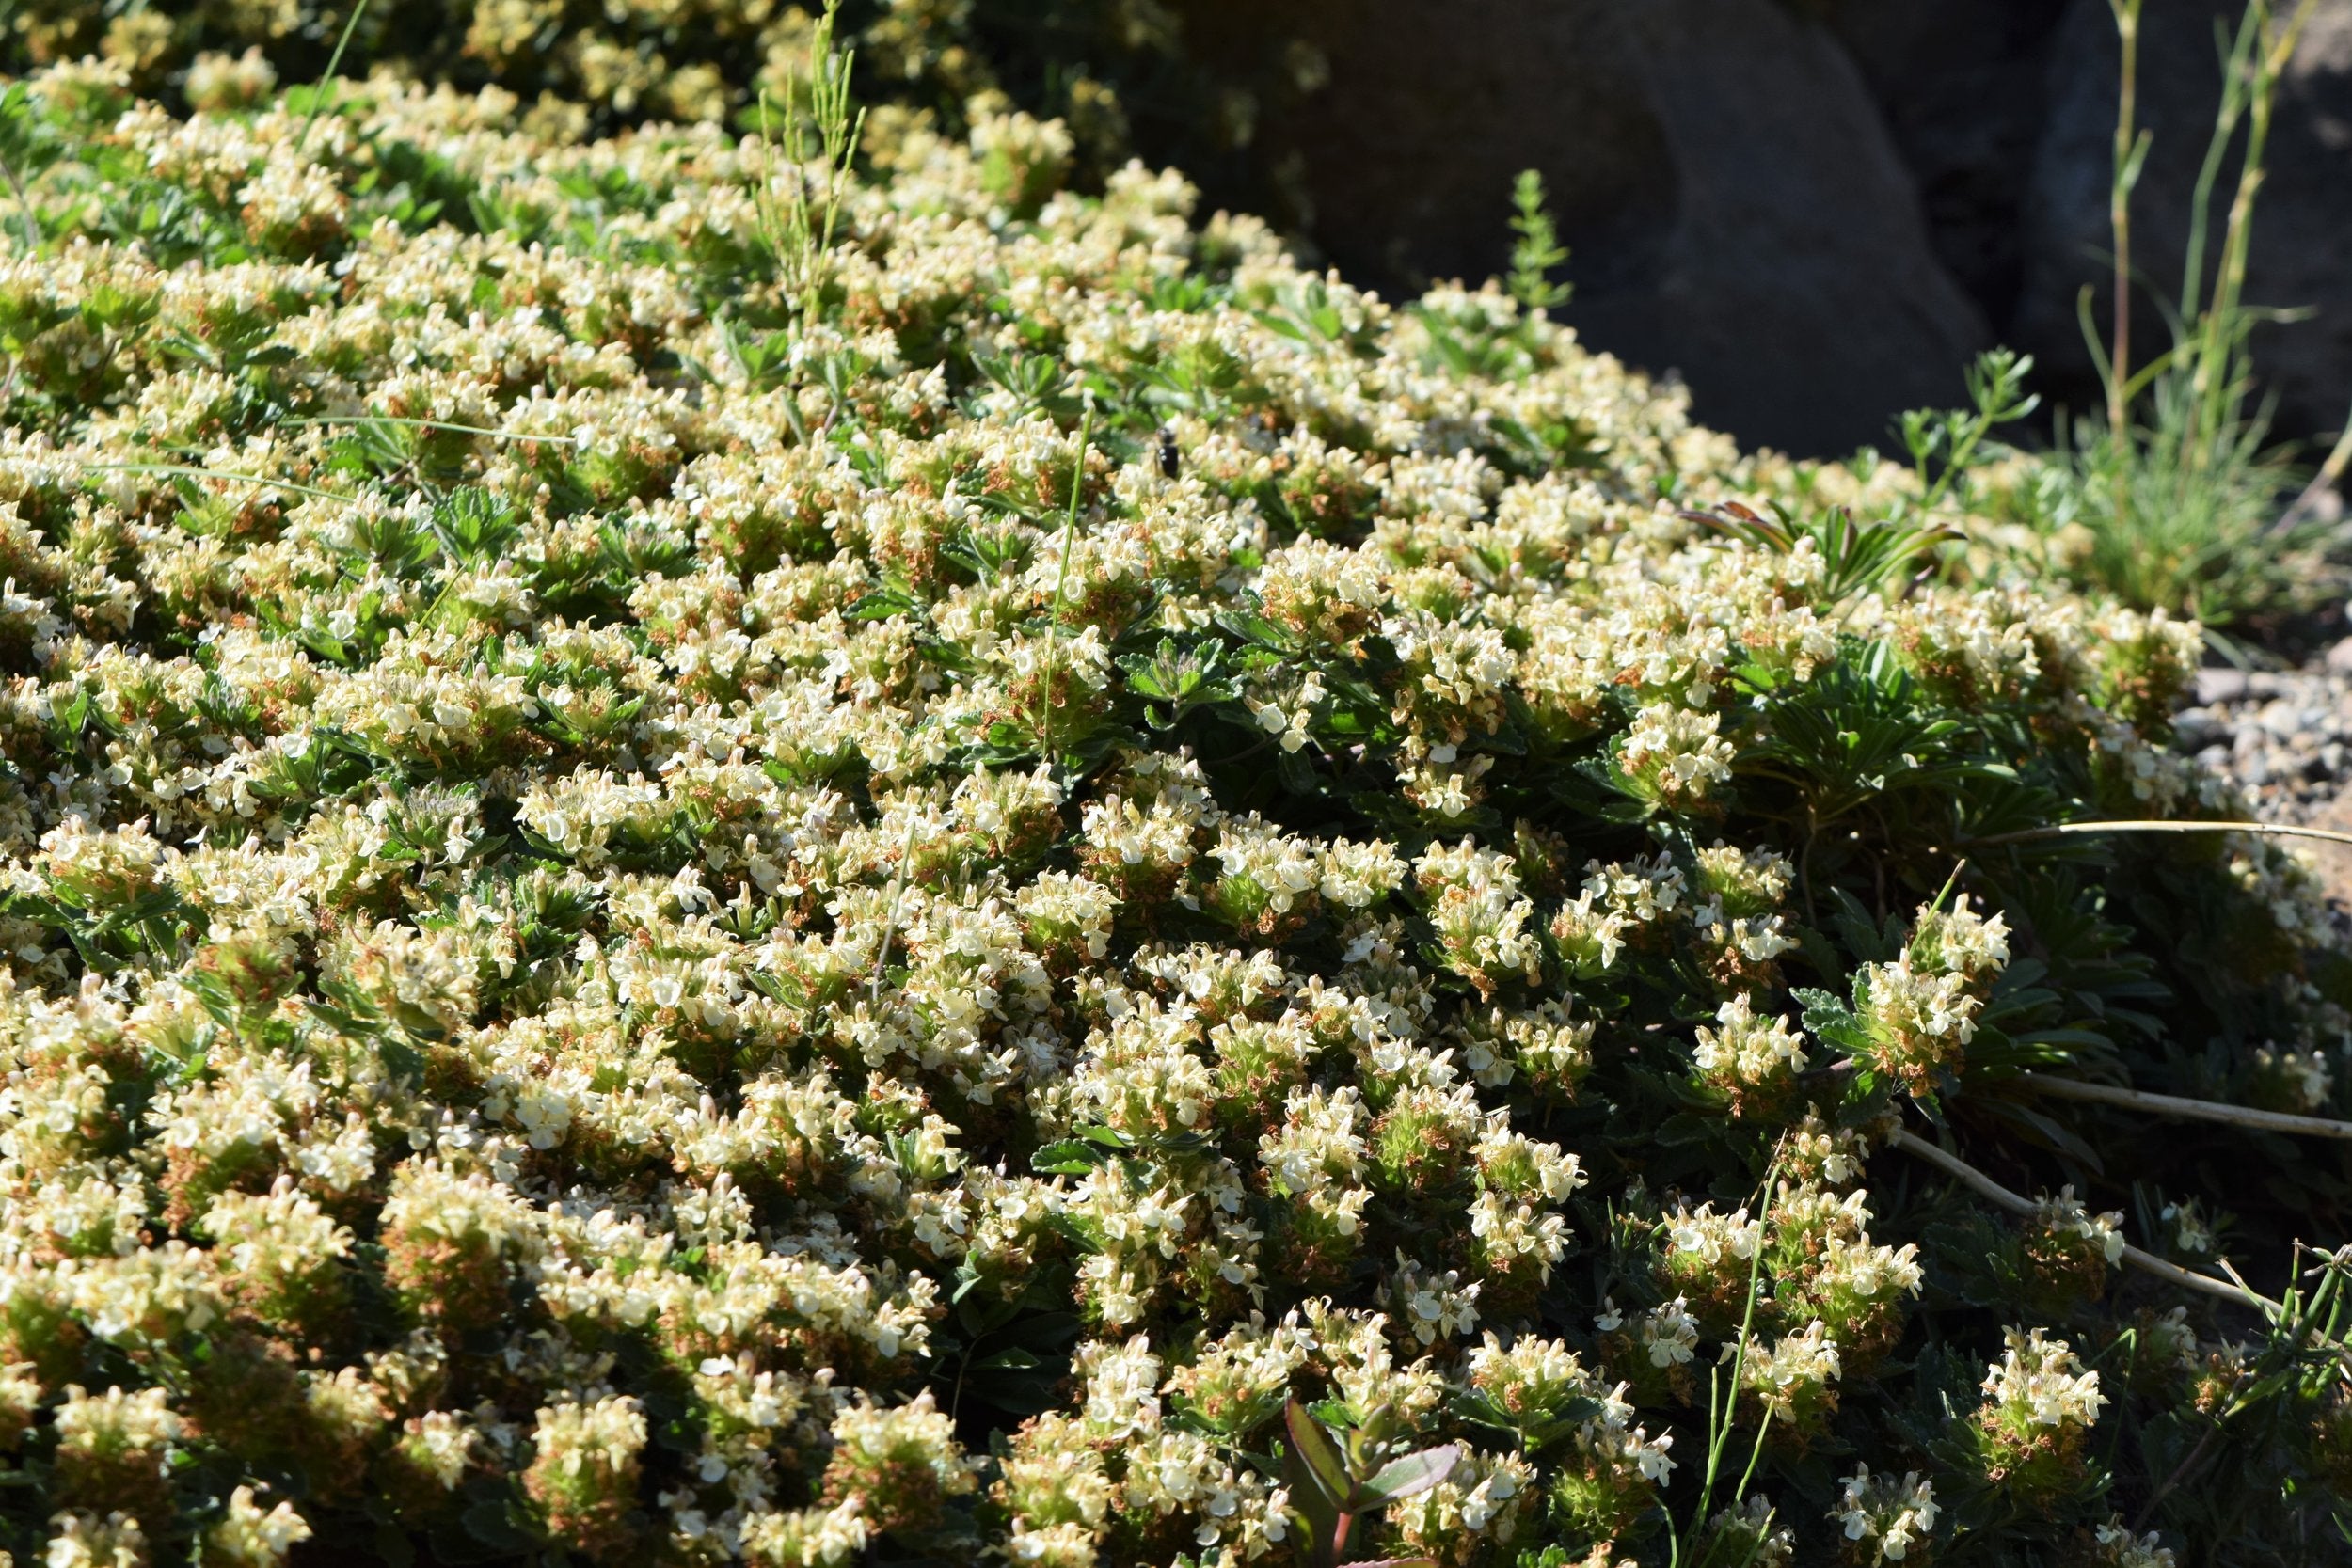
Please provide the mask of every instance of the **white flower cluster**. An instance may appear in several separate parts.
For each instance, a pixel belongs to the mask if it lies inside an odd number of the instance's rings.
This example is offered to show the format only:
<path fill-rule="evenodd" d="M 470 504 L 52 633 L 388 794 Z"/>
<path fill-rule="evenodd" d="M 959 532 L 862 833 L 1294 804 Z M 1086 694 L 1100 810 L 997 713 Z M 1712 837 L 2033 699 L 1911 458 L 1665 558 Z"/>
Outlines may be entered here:
<path fill-rule="evenodd" d="M 2006 1329 L 2007 1347 L 2001 1360 L 1991 1365 L 1981 1386 L 1987 1398 L 1988 1415 L 2018 1426 L 2086 1429 L 2096 1422 L 2100 1410 L 2109 1402 L 2099 1391 L 2099 1373 L 2083 1370 L 2071 1346 L 2064 1340 L 2044 1340 L 2042 1329 Z"/>
<path fill-rule="evenodd" d="M 1722 1087 L 1731 1099 L 1735 1114 L 1740 1114 L 1747 1098 L 1804 1071 L 1809 1060 L 1801 1038 L 1782 1017 L 1758 1018 L 1749 996 L 1744 993 L 1722 1004 L 1717 1013 L 1717 1027 L 1698 1026 L 1692 1056 L 1702 1078 Z"/>
<path fill-rule="evenodd" d="M 2004 915 L 1983 917 L 1971 911 L 1963 895 L 1952 910 L 1922 909 L 1906 949 L 1892 962 L 1865 964 L 1854 981 L 1856 1005 L 1870 1040 L 1870 1060 L 1915 1093 L 1927 1091 L 1937 1072 L 1958 1061 L 1974 1036 L 1990 984 L 2009 961 L 2008 932 Z"/>
<path fill-rule="evenodd" d="M 2039 1230 L 2061 1245 L 2072 1243 L 2085 1245 L 2110 1267 L 2122 1261 L 2125 1244 L 2122 1229 L 2123 1215 L 2119 1212 L 2091 1214 L 2068 1185 L 2055 1197 L 2042 1200 L 2032 1222 Z"/>
<path fill-rule="evenodd" d="M 1940 1513 L 1931 1483 L 1914 1470 L 1898 1481 L 1887 1475 L 1874 1475 L 1866 1463 L 1843 1481 L 1842 1498 L 1830 1516 L 1842 1526 L 1845 1539 L 1867 1547 L 1872 1564 L 1904 1561 L 1931 1540 Z"/>

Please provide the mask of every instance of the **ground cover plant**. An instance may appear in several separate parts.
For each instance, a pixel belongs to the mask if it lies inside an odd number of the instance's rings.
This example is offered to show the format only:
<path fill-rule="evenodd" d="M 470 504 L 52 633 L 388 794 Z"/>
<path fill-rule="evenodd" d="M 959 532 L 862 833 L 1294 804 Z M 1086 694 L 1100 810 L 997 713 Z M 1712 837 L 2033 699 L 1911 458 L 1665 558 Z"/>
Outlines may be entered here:
<path fill-rule="evenodd" d="M 751 119 L 763 91 L 779 98 L 805 64 L 824 6 L 755 0 L 271 0 L 266 5 L 184 0 L 18 0 L 0 15 L 0 70 L 21 71 L 96 54 L 122 67 L 135 89 L 178 103 L 198 57 L 244 56 L 302 83 L 317 79 L 345 40 L 351 55 L 423 81 L 515 91 L 548 131 L 603 129 L 647 119 Z M 1122 161 L 1134 128 L 1144 125 L 1197 158 L 1230 157 L 1249 145 L 1262 101 L 1278 101 L 1320 69 L 1306 44 L 1250 82 L 1225 61 L 1214 76 L 1185 38 L 1184 8 L 1139 0 L 850 0 L 838 8 L 839 30 L 865 61 L 861 92 L 889 118 L 924 114 L 959 134 L 990 102 L 1063 118 L 1082 167 L 1100 174 Z"/>
<path fill-rule="evenodd" d="M 1925 424 L 1918 474 L 1752 460 L 1544 318 L 1539 193 L 1522 199 L 1523 277 L 1391 305 L 1296 267 L 1252 220 L 1195 214 L 1181 178 L 1133 167 L 1077 197 L 1060 126 L 1006 113 L 849 159 L 838 92 L 787 94 L 773 136 L 653 124 L 612 140 L 560 140 L 513 95 L 376 80 L 294 88 L 225 57 L 190 75 L 187 118 L 135 98 L 119 65 L 60 64 L 0 95 L 10 208 L 0 226 L 1 697 L 0 1544 L 25 1562 L 1322 1563 L 1417 1555 L 1446 1564 L 2313 1562 L 2341 1558 L 2352 1420 L 2338 1335 L 2344 1145 L 2280 1130 L 2338 1113 L 2352 965 L 2310 879 L 2275 836 L 2114 827 L 2234 820 L 2236 802 L 2165 745 L 2197 627 L 2012 585 L 1937 585 L 1924 508 L 2002 403 Z M 2078 1097 L 2102 1083 L 2194 1098 L 2203 1120 Z"/>

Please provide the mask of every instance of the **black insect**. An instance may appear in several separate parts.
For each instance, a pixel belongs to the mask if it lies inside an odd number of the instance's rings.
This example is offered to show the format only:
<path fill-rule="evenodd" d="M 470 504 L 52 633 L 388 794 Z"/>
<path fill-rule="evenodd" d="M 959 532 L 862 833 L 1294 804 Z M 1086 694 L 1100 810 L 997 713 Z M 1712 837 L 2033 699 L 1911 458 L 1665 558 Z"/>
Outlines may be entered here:
<path fill-rule="evenodd" d="M 1164 476 L 1171 479 L 1178 476 L 1180 465 L 1180 455 L 1173 432 L 1166 426 L 1161 426 L 1157 432 L 1159 469 Z"/>

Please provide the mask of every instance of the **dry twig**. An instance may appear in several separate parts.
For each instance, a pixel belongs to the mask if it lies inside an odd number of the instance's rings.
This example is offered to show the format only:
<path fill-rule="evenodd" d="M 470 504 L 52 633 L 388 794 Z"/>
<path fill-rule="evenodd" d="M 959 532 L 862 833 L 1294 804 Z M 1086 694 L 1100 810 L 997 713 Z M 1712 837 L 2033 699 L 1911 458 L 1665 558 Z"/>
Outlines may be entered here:
<path fill-rule="evenodd" d="M 1939 1168 L 2002 1208 L 2027 1217 L 2040 1212 L 2039 1204 L 2015 1193 L 1934 1144 L 1905 1130 L 1896 1132 L 1894 1145 Z M 2241 1281 L 2235 1284 L 2197 1274 L 2126 1243 L 2122 1261 L 2153 1276 L 2233 1303 L 2256 1307 L 2274 1320 L 2284 1313 L 2280 1303 L 2258 1294 Z"/>

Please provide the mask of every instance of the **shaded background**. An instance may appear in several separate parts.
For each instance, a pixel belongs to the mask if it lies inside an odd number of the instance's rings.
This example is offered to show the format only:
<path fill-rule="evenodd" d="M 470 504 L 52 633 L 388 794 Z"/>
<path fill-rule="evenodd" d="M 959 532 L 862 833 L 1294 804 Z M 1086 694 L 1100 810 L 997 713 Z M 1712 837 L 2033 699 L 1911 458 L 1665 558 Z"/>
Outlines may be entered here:
<path fill-rule="evenodd" d="M 1903 408 L 1959 402 L 1963 364 L 1995 341 L 2034 354 L 2053 405 L 2096 403 L 2075 312 L 2078 290 L 2102 280 L 2117 57 L 2107 0 L 847 0 L 842 24 L 859 45 L 858 91 L 869 103 L 957 129 L 977 94 L 1068 119 L 1079 138 L 1081 181 L 1136 155 L 1185 169 L 1216 205 L 1265 214 L 1308 254 L 1395 298 L 1438 277 L 1484 278 L 1505 266 L 1509 182 L 1523 166 L 1542 171 L 1572 254 L 1565 317 L 1594 344 L 1691 385 L 1698 416 L 1744 438 L 1813 456 L 1891 443 L 1890 420 Z M 372 0 L 356 32 L 346 75 L 388 65 L 419 76 L 584 103 L 593 131 L 647 116 L 745 118 L 761 85 L 778 92 L 808 48 L 809 13 L 776 0 Z M 2257 357 L 2283 435 L 2333 434 L 2352 399 L 2352 0 L 2322 0 L 2283 87 L 2248 294 L 2254 304 L 2311 309 L 2311 320 L 2264 331 Z M 102 51 L 129 65 L 139 90 L 173 99 L 197 51 L 262 45 L 288 83 L 315 79 L 346 19 L 345 0 L 0 0 L 0 70 Z M 2219 89 L 2215 24 L 2237 18 L 2239 0 L 2147 0 L 2141 97 L 2155 146 L 2138 200 L 2137 259 L 2160 290 L 2177 280 L 2191 187 Z M 2163 344 L 2162 318 L 2142 306 L 2143 354 Z"/>
<path fill-rule="evenodd" d="M 1594 344 L 1689 382 L 1699 416 L 1745 438 L 1813 455 L 1888 441 L 1895 411 L 1961 398 L 1959 368 L 1977 349 L 2000 341 L 2035 355 L 2044 393 L 2081 408 L 2098 400 L 2076 314 L 2080 288 L 2105 280 L 2117 50 L 2106 0 L 1304 0 L 1280 7 L 1205 0 L 1184 8 L 1190 47 L 1232 74 L 1306 40 L 1323 70 L 1282 94 L 1252 139 L 1256 157 L 1201 164 L 1212 198 L 1276 210 L 1346 275 L 1397 292 L 1431 277 L 1485 277 L 1504 265 L 1503 194 L 1516 168 L 1542 170 L 1570 246 L 1575 298 L 1560 311 Z M 2284 86 L 2257 225 L 2249 299 L 2313 309 L 2312 320 L 2264 331 L 2256 356 L 2285 434 L 2333 433 L 2352 390 L 2352 0 L 2322 0 Z M 2159 290 L 2177 290 L 2192 187 L 2219 92 L 2215 23 L 2237 17 L 2235 5 L 2150 0 L 2142 44 L 2142 116 L 2155 141 L 2136 204 L 2136 260 Z M 2143 305 L 2144 352 L 2165 342 L 2160 317 Z M 1144 144 L 1173 129 L 1139 119 Z"/>

